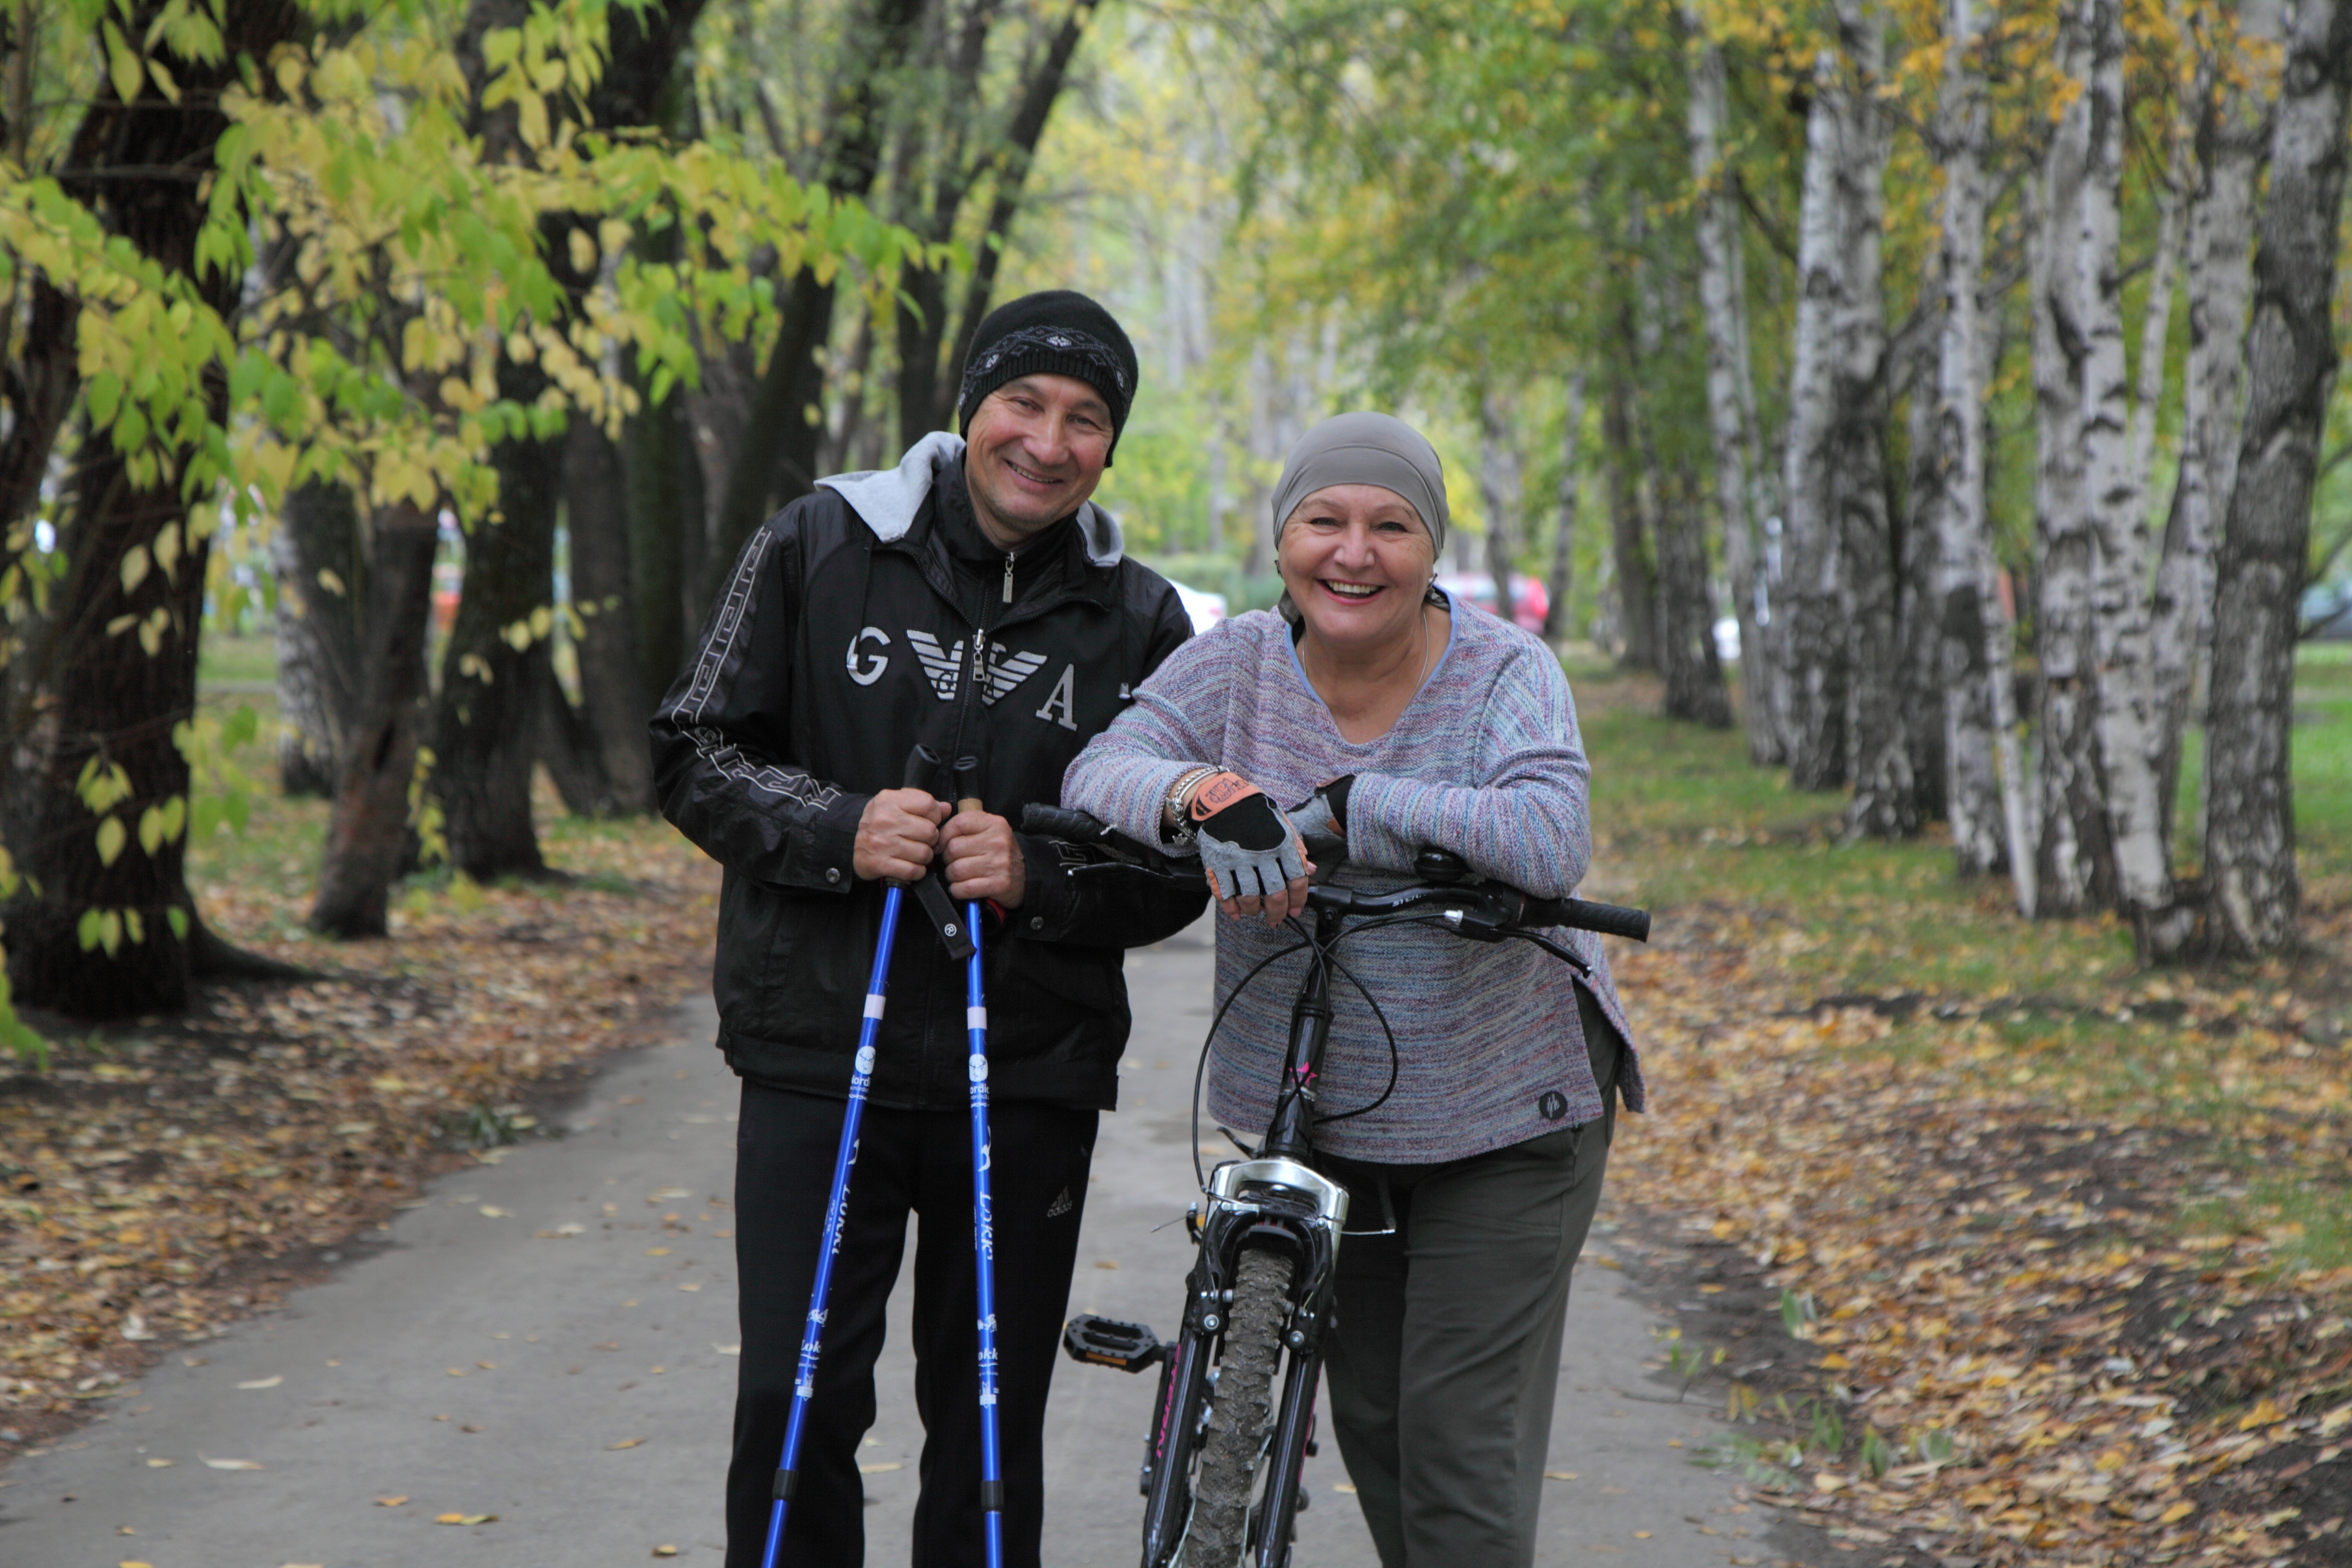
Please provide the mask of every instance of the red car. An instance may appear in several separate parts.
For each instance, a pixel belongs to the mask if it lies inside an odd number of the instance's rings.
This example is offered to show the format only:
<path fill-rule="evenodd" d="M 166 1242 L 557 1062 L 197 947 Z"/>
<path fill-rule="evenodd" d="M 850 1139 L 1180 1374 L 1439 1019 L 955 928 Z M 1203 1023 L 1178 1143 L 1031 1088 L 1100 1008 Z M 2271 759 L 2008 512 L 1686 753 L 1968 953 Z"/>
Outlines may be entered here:
<path fill-rule="evenodd" d="M 1515 572 L 1511 579 L 1513 603 L 1511 619 L 1522 628 L 1540 636 L 1549 610 L 1549 593 L 1542 580 L 1534 575 Z M 1441 573 L 1435 583 L 1450 596 L 1464 599 L 1492 614 L 1496 612 L 1496 596 L 1493 579 L 1489 573 Z"/>

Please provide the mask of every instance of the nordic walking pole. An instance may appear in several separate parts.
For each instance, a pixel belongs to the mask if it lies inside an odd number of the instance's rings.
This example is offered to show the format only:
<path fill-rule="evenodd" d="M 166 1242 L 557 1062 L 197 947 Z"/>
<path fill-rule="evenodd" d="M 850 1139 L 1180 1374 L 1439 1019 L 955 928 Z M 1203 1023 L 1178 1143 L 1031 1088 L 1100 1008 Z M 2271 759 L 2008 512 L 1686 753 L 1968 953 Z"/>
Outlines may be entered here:
<path fill-rule="evenodd" d="M 866 994 L 809 1309 L 795 1375 L 793 1400 L 773 1489 L 771 1521 L 761 1563 L 762 1568 L 777 1568 L 789 1505 L 796 1490 L 798 1459 L 812 1397 L 835 1261 L 840 1243 L 850 1180 L 872 1074 L 896 928 L 907 885 L 892 878 L 887 882 L 884 906 Z M 909 757 L 903 789 L 929 788 L 940 760 L 926 747 L 918 744 Z"/>
<path fill-rule="evenodd" d="M 970 1100 L 973 1166 L 976 1282 L 982 1456 L 982 1500 L 987 1568 L 1003 1568 L 1003 1498 L 998 1414 L 998 1368 L 990 1175 L 991 1156 L 986 1016 L 979 902 L 966 904 L 966 925 L 973 948 L 967 963 Z M 982 811 L 978 758 L 965 756 L 957 761 L 958 813 Z"/>

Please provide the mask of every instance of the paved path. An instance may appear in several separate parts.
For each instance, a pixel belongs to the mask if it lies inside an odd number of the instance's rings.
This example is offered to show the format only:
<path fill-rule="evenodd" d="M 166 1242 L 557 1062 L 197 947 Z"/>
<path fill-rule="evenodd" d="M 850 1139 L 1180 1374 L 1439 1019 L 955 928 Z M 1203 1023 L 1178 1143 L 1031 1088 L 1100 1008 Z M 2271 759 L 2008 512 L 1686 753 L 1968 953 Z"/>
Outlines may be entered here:
<path fill-rule="evenodd" d="M 631 1564 L 674 1547 L 678 1559 L 716 1563 L 721 1548 L 719 1500 L 735 1362 L 730 1219 L 733 1083 L 709 1043 L 713 1022 L 705 1003 L 677 1015 L 677 1040 L 616 1057 L 567 1121 L 570 1134 L 435 1182 L 425 1203 L 352 1247 L 337 1277 L 214 1341 L 166 1357 L 99 1423 L 0 1476 L 0 1563 L 10 1568 L 235 1568 Z M 1575 1478 L 1549 1483 L 1539 1562 L 1550 1568 L 1612 1556 L 1644 1568 L 1706 1568 L 1784 1558 L 1759 1540 L 1769 1518 L 1737 1502 L 1731 1482 L 1687 1462 L 1716 1427 L 1702 1411 L 1663 1403 L 1640 1369 L 1656 1349 L 1651 1315 L 1593 1261 L 1611 1228 L 1606 1203 L 1573 1300 L 1549 1468 Z M 1129 960 L 1138 1026 L 1118 1115 L 1104 1118 L 1073 1306 L 1169 1326 L 1188 1259 L 1179 1216 L 1191 1192 L 1186 1103 L 1197 1040 L 1208 1019 L 1206 924 Z M 1065 1364 L 1050 1416 L 1046 1562 L 1050 1568 L 1101 1568 L 1132 1561 L 1139 1514 L 1134 1478 L 1153 1387 L 1147 1378 Z M 884 1364 L 879 1419 L 867 1442 L 872 1563 L 906 1563 L 919 1437 L 902 1343 Z M 1297 1568 L 1377 1568 L 1333 1445 L 1310 1464 Z"/>

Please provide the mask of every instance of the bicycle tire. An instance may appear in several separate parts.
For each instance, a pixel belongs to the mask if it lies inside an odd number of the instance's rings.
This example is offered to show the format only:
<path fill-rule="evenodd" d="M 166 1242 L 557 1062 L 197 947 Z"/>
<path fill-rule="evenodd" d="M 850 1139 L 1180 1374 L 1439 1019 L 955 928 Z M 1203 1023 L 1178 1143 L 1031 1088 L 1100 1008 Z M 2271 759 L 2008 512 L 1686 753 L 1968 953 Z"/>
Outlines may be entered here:
<path fill-rule="evenodd" d="M 1295 1262 L 1286 1253 L 1251 1247 L 1239 1254 L 1222 1358 L 1208 1430 L 1203 1438 L 1193 1479 L 1193 1504 L 1183 1557 L 1184 1568 L 1233 1568 L 1244 1550 L 1249 1513 L 1272 1414 L 1271 1389 L 1281 1350 L 1279 1336 L 1289 1310 L 1288 1292 Z"/>

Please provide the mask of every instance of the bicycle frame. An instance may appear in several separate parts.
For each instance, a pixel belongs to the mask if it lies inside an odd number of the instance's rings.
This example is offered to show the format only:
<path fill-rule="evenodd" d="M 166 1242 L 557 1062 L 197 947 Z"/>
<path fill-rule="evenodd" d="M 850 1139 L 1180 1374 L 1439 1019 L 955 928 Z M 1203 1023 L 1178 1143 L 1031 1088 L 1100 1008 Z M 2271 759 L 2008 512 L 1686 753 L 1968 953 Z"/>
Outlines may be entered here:
<path fill-rule="evenodd" d="M 1219 1165 L 1206 1184 L 1206 1209 L 1187 1215 L 1198 1245 L 1182 1328 L 1165 1364 L 1141 1480 L 1146 1502 L 1143 1562 L 1158 1568 L 1172 1561 L 1182 1543 L 1192 1503 L 1188 1461 L 1212 1393 L 1212 1374 L 1241 1247 L 1245 1239 L 1274 1239 L 1294 1254 L 1289 1319 L 1280 1338 L 1287 1355 L 1264 1471 L 1270 1478 L 1254 1524 L 1247 1559 L 1258 1568 L 1278 1568 L 1289 1559 L 1289 1521 L 1298 1504 L 1301 1472 L 1313 1433 L 1313 1398 L 1336 1281 L 1336 1261 L 1349 1204 L 1345 1188 L 1308 1167 L 1312 1115 L 1330 1028 L 1329 965 L 1320 957 L 1339 937 L 1347 911 L 1327 905 L 1316 908 L 1314 945 L 1293 1015 L 1276 1114 L 1256 1157 Z"/>

